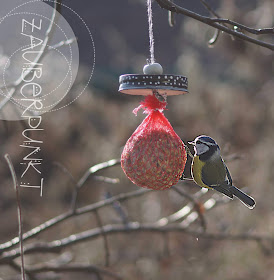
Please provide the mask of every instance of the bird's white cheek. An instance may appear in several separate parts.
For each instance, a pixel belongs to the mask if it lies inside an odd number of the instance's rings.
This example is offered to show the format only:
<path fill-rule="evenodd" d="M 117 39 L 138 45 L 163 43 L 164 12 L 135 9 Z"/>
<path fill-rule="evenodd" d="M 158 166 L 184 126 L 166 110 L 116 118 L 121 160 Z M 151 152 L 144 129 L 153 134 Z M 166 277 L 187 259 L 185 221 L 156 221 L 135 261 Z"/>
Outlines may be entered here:
<path fill-rule="evenodd" d="M 201 145 L 199 144 L 194 148 L 196 148 L 195 151 L 198 155 L 202 154 L 208 151 L 209 149 L 210 148 L 206 145 L 202 144 Z"/>

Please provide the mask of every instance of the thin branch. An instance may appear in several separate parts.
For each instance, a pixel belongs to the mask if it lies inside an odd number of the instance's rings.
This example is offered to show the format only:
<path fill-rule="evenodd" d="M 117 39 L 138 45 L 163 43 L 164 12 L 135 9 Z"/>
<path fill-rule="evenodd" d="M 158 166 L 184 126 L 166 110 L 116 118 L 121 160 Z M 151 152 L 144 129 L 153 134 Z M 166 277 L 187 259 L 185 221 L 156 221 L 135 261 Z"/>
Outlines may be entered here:
<path fill-rule="evenodd" d="M 204 0 L 200 0 L 200 1 L 207 10 L 213 15 L 217 18 L 221 18 L 221 16 L 213 10 L 209 4 Z M 217 41 L 219 37 L 220 33 L 220 30 L 219 29 L 215 29 L 214 35 L 213 36 L 208 42 L 208 43 L 210 46 L 214 45 Z M 232 40 L 234 40 L 234 37 L 231 35 Z M 222 25 L 226 26 L 225 24 Z"/>
<path fill-rule="evenodd" d="M 219 37 L 220 33 L 220 30 L 219 29 L 215 29 L 214 35 L 212 37 L 208 42 L 208 43 L 210 46 L 214 45 L 217 41 Z M 218 18 L 220 18 L 220 17 L 209 5 L 206 1 L 202 0 L 199 1 L 205 6 L 207 10 Z"/>
<path fill-rule="evenodd" d="M 205 0 L 199 0 L 208 11 L 215 16 L 215 17 L 220 18 L 220 17 L 211 7 Z"/>
<path fill-rule="evenodd" d="M 175 24 L 175 17 L 174 12 L 170 11 L 168 11 L 168 20 L 170 27 L 173 27 Z M 172 0 L 169 1 L 174 2 Z"/>
<path fill-rule="evenodd" d="M 112 178 L 104 176 L 93 176 L 93 178 L 94 180 L 103 182 L 111 184 L 117 184 L 121 181 L 117 178 Z"/>
<path fill-rule="evenodd" d="M 71 39 L 61 41 L 58 43 L 54 45 L 48 47 L 48 50 L 53 50 L 54 48 L 54 50 L 59 48 L 63 46 L 66 46 L 72 44 L 73 42 L 77 42 L 77 38 L 73 37 L 75 38 L 69 38 Z"/>
<path fill-rule="evenodd" d="M 204 23 L 225 32 L 241 39 L 249 42 L 269 49 L 274 51 L 274 45 L 251 37 L 244 34 L 234 29 L 231 29 L 221 24 L 225 23 L 230 24 L 248 32 L 256 35 L 265 34 L 274 34 L 274 28 L 255 29 L 251 28 L 230 20 L 226 19 L 218 19 L 214 18 L 206 17 L 184 8 L 168 0 L 156 0 L 160 7 L 165 9 L 169 11 L 172 11 L 179 14 L 183 14 L 196 20 Z"/>
<path fill-rule="evenodd" d="M 54 166 L 55 164 L 64 174 L 68 176 L 70 180 L 73 184 L 74 187 L 71 200 L 71 204 L 70 208 L 72 209 L 72 214 L 76 213 L 75 212 L 76 206 L 78 195 L 78 191 L 79 191 L 77 186 L 77 182 L 74 177 L 68 169 L 62 164 L 58 162 L 54 162 Z"/>
<path fill-rule="evenodd" d="M 201 226 L 204 232 L 206 231 L 206 221 L 201 208 L 202 208 L 201 204 L 196 201 L 193 197 L 179 188 L 175 186 L 173 186 L 172 189 L 180 195 L 184 197 L 185 197 L 192 202 L 196 211 L 197 212 L 201 222 Z"/>
<path fill-rule="evenodd" d="M 103 169 L 104 169 L 120 164 L 121 159 L 114 159 L 101 163 L 98 164 L 89 168 L 80 179 L 76 185 L 75 188 L 72 199 L 71 206 L 72 211 L 75 212 L 77 207 L 77 200 L 79 192 L 79 191 L 86 182 L 89 177 L 93 174 Z"/>
<path fill-rule="evenodd" d="M 9 264 L 9 266 L 15 270 L 16 271 L 21 272 L 21 266 L 16 263 L 15 261 L 11 261 Z M 26 269 L 25 268 L 25 273 L 28 277 L 29 280 L 37 280 L 37 278 L 31 273 Z"/>
<path fill-rule="evenodd" d="M 7 153 L 5 156 L 12 178 L 14 187 L 16 195 L 17 210 L 18 224 L 18 228 L 19 232 L 18 237 L 19 235 L 19 239 L 20 247 L 19 245 L 21 260 L 21 272 L 22 280 L 26 280 L 25 276 L 24 257 L 23 239 L 22 220 L 22 213 L 20 200 L 19 191 L 19 186 L 13 164 L 9 155 Z"/>
<path fill-rule="evenodd" d="M 187 155 L 189 155 L 192 160 L 194 156 L 192 154 L 189 148 L 185 143 L 184 146 L 184 147 L 187 153 Z"/>
<path fill-rule="evenodd" d="M 54 2 L 54 6 L 52 16 L 50 20 L 50 23 L 47 30 L 46 31 L 44 40 L 40 50 L 32 63 L 32 68 L 29 68 L 29 70 L 24 72 L 24 75 L 22 75 L 15 81 L 11 84 L 6 86 L 7 88 L 11 88 L 11 89 L 5 98 L 0 103 L 0 112 L 3 108 L 13 96 L 17 88 L 22 84 L 23 84 L 26 79 L 31 73 L 33 69 L 42 60 L 46 53 L 46 50 L 52 39 L 52 36 L 54 32 L 55 27 L 55 23 L 57 15 L 57 11 L 60 11 L 61 7 L 61 1 L 63 0 L 57 0 L 55 1 Z M 0 88 L 0 89 L 4 89 L 6 87 L 4 86 Z"/>
<path fill-rule="evenodd" d="M 209 41 L 208 40 L 208 45 L 211 46 L 212 46 L 216 43 L 218 39 L 220 34 L 220 30 L 219 29 L 215 29 L 215 31 L 213 35 Z M 232 34 L 231 36 L 233 37 Z"/>
<path fill-rule="evenodd" d="M 98 225 L 101 229 L 101 231 L 103 239 L 104 246 L 105 252 L 105 266 L 109 266 L 109 258 L 110 254 L 109 251 L 109 247 L 107 237 L 105 233 L 104 234 L 103 224 L 99 214 L 98 210 L 95 210 L 94 212 Z"/>
<path fill-rule="evenodd" d="M 114 159 L 101 163 L 97 164 L 89 168 L 82 177 L 79 181 L 78 184 L 78 188 L 81 188 L 87 180 L 89 177 L 91 175 L 103 169 L 107 169 L 107 168 L 115 166 L 115 165 L 119 165 L 121 161 L 120 159 Z"/>
<path fill-rule="evenodd" d="M 110 205 L 116 201 L 123 201 L 140 196 L 146 193 L 152 191 L 148 189 L 138 189 L 137 191 L 133 191 L 128 193 L 123 193 L 112 197 L 108 199 L 103 200 L 77 209 L 75 213 L 69 211 L 53 218 L 23 234 L 23 241 L 33 237 L 46 230 L 70 218 L 74 216 L 79 216 L 83 214 L 88 213 L 106 206 Z M 11 240 L 0 245 L 0 254 L 3 254 L 3 252 L 11 248 L 19 243 L 19 239 L 20 238 L 16 237 Z"/>
<path fill-rule="evenodd" d="M 177 222 L 177 221 L 185 219 L 190 213 L 193 207 L 192 203 L 188 203 L 179 210 L 176 212 L 166 217 L 163 217 L 156 222 L 155 224 L 161 226 L 166 226 L 167 224 Z M 208 190 L 209 189 L 203 188 L 201 189 L 193 195 L 193 199 L 195 199 L 199 198 L 205 194 Z"/>
<path fill-rule="evenodd" d="M 252 241 L 261 242 L 270 242 L 272 245 L 274 242 L 274 238 L 270 236 L 266 236 L 253 234 L 239 234 L 217 233 L 207 233 L 195 230 L 191 230 L 185 227 L 180 224 L 171 224 L 162 227 L 151 223 L 147 224 L 143 224 L 136 222 L 131 222 L 126 225 L 120 224 L 107 225 L 103 226 L 105 234 L 123 233 L 150 232 L 160 233 L 171 232 L 179 232 L 199 238 L 218 240 Z M 102 234 L 102 228 L 95 228 L 76 234 L 74 234 L 65 238 L 48 242 L 32 243 L 25 246 L 25 254 L 36 253 L 58 253 L 63 249 L 68 247 L 88 240 L 92 240 L 101 236 Z M 20 255 L 20 249 L 15 249 L 7 252 L 4 252 L 0 258 L 0 263 L 3 264 L 9 262 Z"/>
<path fill-rule="evenodd" d="M 236 26 L 238 28 L 242 30 L 244 30 L 252 34 L 259 35 L 263 35 L 274 34 L 274 27 L 272 28 L 261 28 L 257 29 L 248 27 L 240 23 L 236 22 L 232 20 L 220 18 L 211 19 L 213 22 L 224 23 L 231 25 L 234 27 Z"/>
<path fill-rule="evenodd" d="M 120 280 L 123 278 L 122 277 L 112 272 L 94 265 L 86 264 L 70 264 L 62 265 L 48 264 L 42 265 L 44 264 L 40 265 L 36 265 L 28 268 L 28 271 L 32 273 L 53 272 L 63 272 L 61 273 L 70 272 L 92 272 L 96 274 L 100 274 L 116 279 Z"/>
<path fill-rule="evenodd" d="M 224 201 L 224 197 L 216 199 L 213 197 L 211 197 L 203 203 L 202 208 L 201 210 L 205 212 L 206 212 L 220 205 L 224 205 L 224 203 L 231 202 L 233 201 L 229 199 Z M 198 212 L 192 212 L 188 217 L 181 222 L 181 225 L 185 227 L 187 227 L 194 222 L 199 218 L 199 215 L 196 213 Z"/>
<path fill-rule="evenodd" d="M 121 219 L 121 221 L 125 224 L 127 224 L 129 221 L 127 212 L 124 210 L 121 204 L 118 200 L 117 200 L 112 203 L 113 208 L 118 215 Z M 105 194 L 105 198 L 107 199 L 111 199 L 109 198 L 113 197 L 110 192 L 106 192 Z"/>

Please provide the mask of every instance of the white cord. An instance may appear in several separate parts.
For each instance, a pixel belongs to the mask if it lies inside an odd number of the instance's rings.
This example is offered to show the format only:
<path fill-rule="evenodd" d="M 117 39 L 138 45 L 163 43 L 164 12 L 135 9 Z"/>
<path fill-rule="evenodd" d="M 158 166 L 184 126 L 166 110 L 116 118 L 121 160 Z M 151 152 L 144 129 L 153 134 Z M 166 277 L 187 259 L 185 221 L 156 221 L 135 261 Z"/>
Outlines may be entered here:
<path fill-rule="evenodd" d="M 150 64 L 155 63 L 154 52 L 154 44 L 153 29 L 152 12 L 152 7 L 151 0 L 147 0 L 147 4 L 148 18 L 149 30 L 149 34 L 150 52 Z"/>

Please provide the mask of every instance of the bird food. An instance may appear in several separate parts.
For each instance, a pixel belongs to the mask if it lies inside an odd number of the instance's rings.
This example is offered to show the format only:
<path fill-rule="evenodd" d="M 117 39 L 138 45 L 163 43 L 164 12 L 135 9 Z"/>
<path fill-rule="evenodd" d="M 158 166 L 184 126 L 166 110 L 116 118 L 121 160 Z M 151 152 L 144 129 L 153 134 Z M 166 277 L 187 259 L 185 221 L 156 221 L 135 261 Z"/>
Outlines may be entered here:
<path fill-rule="evenodd" d="M 161 190 L 169 188 L 177 183 L 181 177 L 184 170 L 187 157 L 184 144 L 178 135 L 176 134 L 171 125 L 162 112 L 166 107 L 166 101 L 160 101 L 153 95 L 148 95 L 138 108 L 133 111 L 137 115 L 138 110 L 142 108 L 147 115 L 143 121 L 128 140 L 121 155 L 121 165 L 123 170 L 129 179 L 138 186 L 157 190 Z"/>

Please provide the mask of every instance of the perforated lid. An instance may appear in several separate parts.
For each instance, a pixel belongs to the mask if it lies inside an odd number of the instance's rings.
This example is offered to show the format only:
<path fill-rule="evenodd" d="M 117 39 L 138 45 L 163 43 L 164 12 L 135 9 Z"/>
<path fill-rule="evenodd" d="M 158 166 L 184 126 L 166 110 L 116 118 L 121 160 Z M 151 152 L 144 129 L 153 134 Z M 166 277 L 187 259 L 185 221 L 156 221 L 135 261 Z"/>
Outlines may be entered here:
<path fill-rule="evenodd" d="M 126 94 L 137 95 L 148 95 L 152 94 L 152 90 L 156 90 L 160 94 L 164 94 L 168 96 L 173 95 L 178 95 L 188 93 L 188 81 L 185 76 L 177 75 L 173 75 L 169 74 L 161 75 L 133 74 L 120 75 L 119 80 L 120 85 L 119 87 L 119 91 Z"/>

